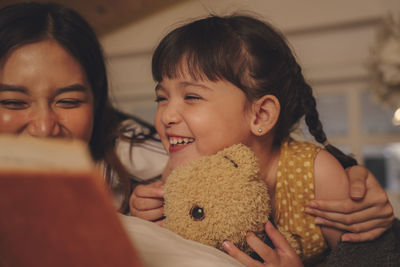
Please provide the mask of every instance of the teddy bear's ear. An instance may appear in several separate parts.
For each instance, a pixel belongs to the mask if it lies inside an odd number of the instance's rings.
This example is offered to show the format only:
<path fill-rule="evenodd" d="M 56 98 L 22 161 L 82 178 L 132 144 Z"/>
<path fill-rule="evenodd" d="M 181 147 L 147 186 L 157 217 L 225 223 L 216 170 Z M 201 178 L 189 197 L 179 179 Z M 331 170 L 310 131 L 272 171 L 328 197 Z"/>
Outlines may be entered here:
<path fill-rule="evenodd" d="M 217 153 L 217 155 L 221 156 L 227 160 L 229 160 L 235 168 L 247 168 L 254 169 L 258 170 L 257 160 L 254 154 L 250 148 L 242 144 L 236 144 L 223 150 Z"/>

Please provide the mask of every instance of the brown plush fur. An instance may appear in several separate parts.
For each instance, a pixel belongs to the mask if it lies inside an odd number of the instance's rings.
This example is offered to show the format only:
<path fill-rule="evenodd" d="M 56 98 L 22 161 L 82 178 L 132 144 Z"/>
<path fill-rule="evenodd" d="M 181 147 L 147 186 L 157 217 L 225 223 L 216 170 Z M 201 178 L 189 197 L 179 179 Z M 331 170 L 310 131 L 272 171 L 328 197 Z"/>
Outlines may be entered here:
<path fill-rule="evenodd" d="M 245 240 L 246 233 L 251 231 L 261 238 L 265 238 L 264 226 L 270 214 L 270 201 L 266 183 L 258 178 L 259 174 L 258 163 L 252 151 L 246 146 L 238 144 L 221 151 L 214 155 L 196 159 L 173 171 L 165 183 L 165 203 L 164 210 L 166 218 L 163 226 L 186 238 L 222 249 L 222 242 L 229 239 L 240 249 L 248 253 L 251 251 Z M 200 207 L 204 213 L 204 217 L 196 220 L 192 215 L 196 210 L 201 212 Z"/>

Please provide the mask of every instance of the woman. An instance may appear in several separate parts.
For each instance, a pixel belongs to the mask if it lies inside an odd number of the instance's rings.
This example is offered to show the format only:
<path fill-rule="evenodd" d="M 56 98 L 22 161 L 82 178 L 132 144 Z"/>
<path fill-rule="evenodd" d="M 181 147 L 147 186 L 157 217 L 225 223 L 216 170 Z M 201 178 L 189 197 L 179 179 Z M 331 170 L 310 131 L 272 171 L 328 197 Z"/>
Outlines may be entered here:
<path fill-rule="evenodd" d="M 130 180 L 114 150 L 117 145 L 118 151 L 125 153 L 121 159 L 128 164 L 132 163 L 129 155 L 142 159 L 130 168 L 130 175 L 145 179 L 157 176 L 163 167 L 165 153 L 157 139 L 153 127 L 120 112 L 111 106 L 108 96 L 108 85 L 104 57 L 98 39 L 86 21 L 74 11 L 55 4 L 24 3 L 9 6 L 0 10 L 0 57 L 1 61 L 0 98 L 0 133 L 25 134 L 40 137 L 53 137 L 76 138 L 88 142 L 93 159 L 103 167 L 106 180 L 120 192 L 122 183 L 126 196 L 130 193 Z M 149 167 L 149 158 L 156 159 Z M 117 174 L 120 178 L 118 182 L 113 179 Z M 120 209 L 126 210 L 127 202 Z"/>

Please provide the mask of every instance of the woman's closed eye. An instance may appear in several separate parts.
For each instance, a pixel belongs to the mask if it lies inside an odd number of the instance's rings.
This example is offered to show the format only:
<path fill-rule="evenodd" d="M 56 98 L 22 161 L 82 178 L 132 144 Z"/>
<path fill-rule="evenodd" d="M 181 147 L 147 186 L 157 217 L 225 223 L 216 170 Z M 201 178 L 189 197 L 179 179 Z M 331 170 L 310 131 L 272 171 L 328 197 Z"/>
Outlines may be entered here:
<path fill-rule="evenodd" d="M 167 98 L 163 96 L 157 96 L 155 100 L 156 103 L 158 103 L 162 102 L 167 101 Z"/>
<path fill-rule="evenodd" d="M 56 106 L 59 107 L 67 109 L 80 107 L 86 101 L 80 100 L 82 99 L 69 98 L 65 98 L 56 101 Z"/>
<path fill-rule="evenodd" d="M 0 105 L 5 108 L 7 109 L 14 110 L 21 110 L 29 107 L 29 105 L 26 101 L 15 99 L 2 99 L 4 100 L 0 100 Z"/>

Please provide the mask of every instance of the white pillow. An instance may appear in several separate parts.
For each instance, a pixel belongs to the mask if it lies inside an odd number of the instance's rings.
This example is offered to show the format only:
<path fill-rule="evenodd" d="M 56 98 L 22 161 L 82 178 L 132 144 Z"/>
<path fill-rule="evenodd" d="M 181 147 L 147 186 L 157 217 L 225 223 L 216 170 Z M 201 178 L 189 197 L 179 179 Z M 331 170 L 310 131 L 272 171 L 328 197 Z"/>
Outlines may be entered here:
<path fill-rule="evenodd" d="M 144 266 L 149 267 L 188 267 L 205 266 L 209 267 L 240 266 L 244 266 L 232 257 L 225 253 L 213 247 L 207 246 L 200 243 L 185 239 L 171 231 L 151 222 L 140 219 L 132 216 L 120 215 L 120 218 L 134 246 L 139 253 Z"/>

